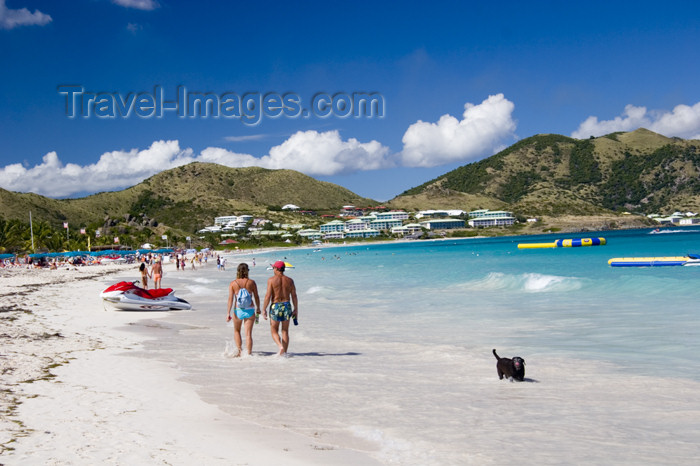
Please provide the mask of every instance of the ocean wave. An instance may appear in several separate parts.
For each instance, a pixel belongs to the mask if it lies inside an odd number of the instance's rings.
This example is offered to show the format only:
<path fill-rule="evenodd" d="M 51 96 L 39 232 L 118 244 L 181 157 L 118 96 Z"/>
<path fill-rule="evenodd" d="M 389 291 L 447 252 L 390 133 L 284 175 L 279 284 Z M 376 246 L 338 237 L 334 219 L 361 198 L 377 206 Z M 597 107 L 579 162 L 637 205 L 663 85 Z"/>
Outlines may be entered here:
<path fill-rule="evenodd" d="M 213 281 L 213 280 L 206 278 L 199 277 L 191 279 L 191 281 L 198 283 L 206 284 L 214 282 Z"/>
<path fill-rule="evenodd" d="M 215 293 L 215 291 L 210 288 L 204 286 L 196 285 L 187 285 L 187 287 L 190 293 L 197 295 L 209 295 Z"/>
<path fill-rule="evenodd" d="M 306 292 L 306 294 L 315 294 L 321 292 L 324 288 L 321 286 L 311 286 Z"/>
<path fill-rule="evenodd" d="M 576 290 L 581 288 L 582 284 L 580 279 L 573 277 L 568 277 L 534 273 L 527 273 L 514 275 L 497 272 L 491 272 L 485 277 L 465 283 L 460 284 L 459 287 L 464 289 L 476 291 L 485 291 L 510 290 L 534 293 L 545 292 L 558 292 Z"/>

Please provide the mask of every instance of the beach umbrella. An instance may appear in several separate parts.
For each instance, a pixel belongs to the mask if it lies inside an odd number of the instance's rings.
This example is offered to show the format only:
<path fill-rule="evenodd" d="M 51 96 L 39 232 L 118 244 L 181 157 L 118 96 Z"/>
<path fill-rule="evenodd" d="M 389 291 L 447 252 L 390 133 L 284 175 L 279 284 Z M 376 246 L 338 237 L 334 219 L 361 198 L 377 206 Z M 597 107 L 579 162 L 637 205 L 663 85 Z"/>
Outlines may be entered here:
<path fill-rule="evenodd" d="M 87 251 L 70 251 L 63 253 L 64 256 L 71 257 L 82 256 L 87 255 L 90 253 Z"/>

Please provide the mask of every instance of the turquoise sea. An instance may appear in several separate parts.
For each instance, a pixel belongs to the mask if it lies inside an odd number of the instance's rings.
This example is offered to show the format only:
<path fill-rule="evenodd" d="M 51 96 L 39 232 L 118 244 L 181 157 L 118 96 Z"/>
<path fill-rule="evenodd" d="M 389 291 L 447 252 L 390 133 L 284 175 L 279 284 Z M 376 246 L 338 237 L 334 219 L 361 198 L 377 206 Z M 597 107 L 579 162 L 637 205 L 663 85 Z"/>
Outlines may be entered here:
<path fill-rule="evenodd" d="M 141 330 L 153 336 L 139 356 L 160 359 L 180 369 L 183 379 L 195 385 L 202 398 L 243 419 L 274 428 L 291 429 L 325 445 L 359 449 L 386 464 L 506 464 L 515 460 L 527 464 L 695 464 L 700 450 L 700 391 L 700 267 L 611 268 L 606 262 L 612 257 L 677 256 L 700 252 L 700 228 L 679 228 L 659 234 L 641 230 L 559 235 L 408 242 L 279 251 L 245 255 L 229 255 L 226 272 L 218 272 L 214 263 L 196 271 L 168 272 L 163 282 L 195 306 L 192 312 L 173 312 L 154 325 L 146 319 Z M 266 265 L 282 258 L 296 266 L 286 273 L 296 281 L 300 305 L 299 326 L 291 328 L 290 358 L 278 358 L 265 320 L 254 328 L 254 356 L 235 359 L 224 356 L 234 337 L 225 323 L 227 287 L 239 262 L 254 262 L 251 275 L 263 293 L 269 272 Z M 526 362 L 526 383 L 503 382 L 497 378 L 493 348 L 503 357 L 522 356 Z M 606 246 L 518 250 L 517 243 L 604 236 Z"/>

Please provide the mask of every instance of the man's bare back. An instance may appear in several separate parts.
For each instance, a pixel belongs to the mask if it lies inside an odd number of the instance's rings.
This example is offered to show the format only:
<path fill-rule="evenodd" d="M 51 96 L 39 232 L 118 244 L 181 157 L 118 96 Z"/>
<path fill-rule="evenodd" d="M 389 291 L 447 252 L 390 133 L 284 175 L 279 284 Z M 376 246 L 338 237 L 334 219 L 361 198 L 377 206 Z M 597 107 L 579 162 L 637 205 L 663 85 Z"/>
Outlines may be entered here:
<path fill-rule="evenodd" d="M 268 280 L 268 288 L 271 293 L 271 302 L 273 303 L 290 301 L 290 296 L 296 298 L 295 286 L 293 280 L 289 277 L 280 274 L 272 276 Z M 293 303 L 295 308 L 297 303 Z"/>

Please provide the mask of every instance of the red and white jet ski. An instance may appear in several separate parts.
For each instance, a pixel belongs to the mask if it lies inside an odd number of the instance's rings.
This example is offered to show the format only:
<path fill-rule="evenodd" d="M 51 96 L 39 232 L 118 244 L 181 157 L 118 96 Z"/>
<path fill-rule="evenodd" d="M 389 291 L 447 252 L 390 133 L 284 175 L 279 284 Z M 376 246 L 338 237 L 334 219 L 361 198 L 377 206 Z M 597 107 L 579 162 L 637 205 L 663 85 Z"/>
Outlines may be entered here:
<path fill-rule="evenodd" d="M 148 290 L 138 287 L 134 282 L 120 282 L 105 289 L 100 295 L 104 302 L 108 303 L 120 310 L 137 311 L 145 311 L 154 310 L 158 311 L 167 310 L 187 310 L 191 309 L 191 305 L 186 301 L 175 296 L 172 288 L 152 289 Z"/>

